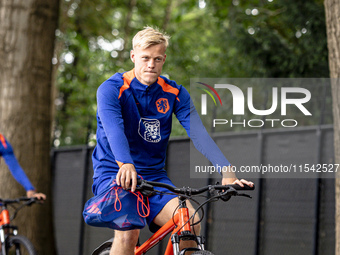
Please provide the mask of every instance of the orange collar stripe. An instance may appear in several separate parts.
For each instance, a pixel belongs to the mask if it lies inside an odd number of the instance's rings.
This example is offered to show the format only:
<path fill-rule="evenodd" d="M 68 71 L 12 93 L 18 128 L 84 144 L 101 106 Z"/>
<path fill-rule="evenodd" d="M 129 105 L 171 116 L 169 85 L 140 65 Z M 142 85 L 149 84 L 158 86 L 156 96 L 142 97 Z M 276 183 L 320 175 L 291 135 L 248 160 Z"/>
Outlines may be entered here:
<path fill-rule="evenodd" d="M 132 69 L 132 70 L 123 74 L 124 83 L 122 87 L 121 86 L 120 91 L 118 99 L 119 99 L 124 91 L 130 87 L 130 84 L 132 80 L 133 80 L 135 76 L 134 71 L 134 69 Z"/>
<path fill-rule="evenodd" d="M 120 90 L 118 98 L 119 99 L 124 91 L 130 87 L 130 84 L 131 82 L 135 77 L 134 69 L 132 69 L 132 70 L 123 74 L 124 83 Z M 179 90 L 178 89 L 173 87 L 166 83 L 164 79 L 160 77 L 158 77 L 158 84 L 163 88 L 161 89 L 165 92 L 168 92 L 178 96 L 179 92 Z"/>
<path fill-rule="evenodd" d="M 164 92 L 168 92 L 173 94 L 177 96 L 178 96 L 179 92 L 179 90 L 178 89 L 171 86 L 165 82 L 165 80 L 160 77 L 158 79 L 158 83 L 162 88 Z"/>

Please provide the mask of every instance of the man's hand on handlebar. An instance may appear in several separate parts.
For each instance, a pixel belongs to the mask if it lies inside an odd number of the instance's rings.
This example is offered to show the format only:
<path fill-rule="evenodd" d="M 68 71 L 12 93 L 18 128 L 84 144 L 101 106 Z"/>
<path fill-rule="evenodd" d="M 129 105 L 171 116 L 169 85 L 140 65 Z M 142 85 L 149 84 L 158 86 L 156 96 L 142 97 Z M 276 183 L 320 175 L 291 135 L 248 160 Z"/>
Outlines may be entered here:
<path fill-rule="evenodd" d="M 250 187 L 252 187 L 254 186 L 253 182 L 248 181 L 244 179 L 239 180 L 236 176 L 234 172 L 232 171 L 230 166 L 226 167 L 225 166 L 222 170 L 222 177 L 223 175 L 222 181 L 222 185 L 235 184 L 240 185 L 238 186 L 244 187 L 244 185 L 246 185 Z"/>
<path fill-rule="evenodd" d="M 235 184 L 240 185 L 238 186 L 244 187 L 244 185 L 246 185 L 250 187 L 253 187 L 254 185 L 254 183 L 250 181 L 248 181 L 244 179 L 238 180 L 240 179 L 234 178 L 222 178 L 222 185 Z"/>
<path fill-rule="evenodd" d="M 127 163 L 122 165 L 121 166 L 116 177 L 117 186 L 118 185 L 120 185 L 123 189 L 127 189 L 131 188 L 132 193 L 133 192 L 136 190 L 137 180 L 137 173 L 133 164 Z"/>
<path fill-rule="evenodd" d="M 26 196 L 29 198 L 33 198 L 33 197 L 38 199 L 39 200 L 46 200 L 46 195 L 42 193 L 37 193 L 37 192 L 33 190 L 29 190 L 26 192 Z"/>

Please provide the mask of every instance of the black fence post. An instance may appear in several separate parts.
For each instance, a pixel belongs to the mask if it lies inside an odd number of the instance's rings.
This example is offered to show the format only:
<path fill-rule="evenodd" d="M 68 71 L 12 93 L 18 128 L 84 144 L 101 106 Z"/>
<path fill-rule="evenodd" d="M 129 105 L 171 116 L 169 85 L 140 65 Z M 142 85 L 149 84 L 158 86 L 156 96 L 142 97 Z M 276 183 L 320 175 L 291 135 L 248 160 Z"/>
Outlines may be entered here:
<path fill-rule="evenodd" d="M 321 179 L 319 175 L 319 173 L 317 173 L 317 177 L 315 181 L 316 188 L 315 199 L 315 206 L 314 211 L 315 215 L 314 224 L 313 248 L 313 255 L 318 255 L 319 251 L 319 226 L 320 212 L 320 208 L 321 198 L 320 200 L 321 194 Z M 317 141 L 317 164 L 321 163 L 321 157 L 322 149 L 321 151 L 322 135 L 322 131 L 320 127 L 321 126 L 319 126 L 316 131 Z"/>
<path fill-rule="evenodd" d="M 84 205 L 87 199 L 87 182 L 88 178 L 89 158 L 89 148 L 86 144 L 82 150 L 83 150 L 83 155 L 84 165 L 83 169 L 84 173 L 83 181 L 82 198 L 81 196 L 82 201 L 82 205 Z M 82 216 L 80 219 L 81 220 L 80 225 L 79 244 L 79 255 L 83 255 L 84 245 L 85 228 L 85 224 Z"/>
<path fill-rule="evenodd" d="M 321 174 L 317 173 L 317 177 L 315 183 L 316 187 L 315 202 L 315 215 L 314 230 L 313 255 L 318 255 L 319 253 L 319 240 L 320 220 L 320 216 L 321 194 L 321 180 L 320 175 Z M 317 145 L 316 157 L 317 159 L 316 163 L 321 165 L 322 161 L 322 141 L 323 137 L 322 126 L 324 122 L 324 116 L 326 109 L 327 87 L 323 85 L 323 94 L 322 99 L 320 103 L 320 110 L 321 108 L 319 119 L 319 124 L 316 129 Z"/>
<path fill-rule="evenodd" d="M 255 237 L 255 255 L 259 255 L 261 250 L 262 236 L 262 229 L 261 225 L 263 210 L 263 204 L 262 206 L 263 198 L 263 178 L 261 177 L 256 188 L 257 191 L 258 189 L 258 195 L 257 212 L 256 216 L 257 216 L 256 220 Z M 264 149 L 264 135 L 262 131 L 262 130 L 258 133 L 259 143 L 259 165 L 263 163 Z"/>

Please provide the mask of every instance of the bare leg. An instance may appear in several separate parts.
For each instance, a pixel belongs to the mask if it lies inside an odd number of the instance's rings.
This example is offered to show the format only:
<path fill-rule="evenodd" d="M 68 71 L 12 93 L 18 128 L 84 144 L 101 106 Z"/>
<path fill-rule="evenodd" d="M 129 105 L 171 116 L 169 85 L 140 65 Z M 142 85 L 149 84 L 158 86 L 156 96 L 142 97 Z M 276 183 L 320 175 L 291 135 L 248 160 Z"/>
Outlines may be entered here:
<path fill-rule="evenodd" d="M 113 243 L 110 251 L 110 255 L 134 255 L 135 246 L 136 246 L 138 239 L 140 230 L 136 230 L 122 231 L 115 230 L 115 234 Z"/>

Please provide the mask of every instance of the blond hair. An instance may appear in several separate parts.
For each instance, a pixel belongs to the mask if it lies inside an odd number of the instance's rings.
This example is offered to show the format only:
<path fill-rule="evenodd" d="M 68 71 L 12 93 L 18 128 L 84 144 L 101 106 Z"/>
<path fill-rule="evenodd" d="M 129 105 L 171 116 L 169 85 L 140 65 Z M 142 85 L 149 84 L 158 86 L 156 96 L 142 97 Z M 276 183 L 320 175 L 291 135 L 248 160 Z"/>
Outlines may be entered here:
<path fill-rule="evenodd" d="M 134 37 L 132 41 L 133 50 L 137 47 L 141 47 L 139 48 L 145 49 L 151 46 L 160 44 L 164 44 L 165 48 L 165 50 L 168 46 L 168 42 L 170 38 L 166 33 L 161 32 L 158 28 L 154 28 L 147 26 L 148 27 L 144 27 L 144 29 L 138 32 Z"/>

